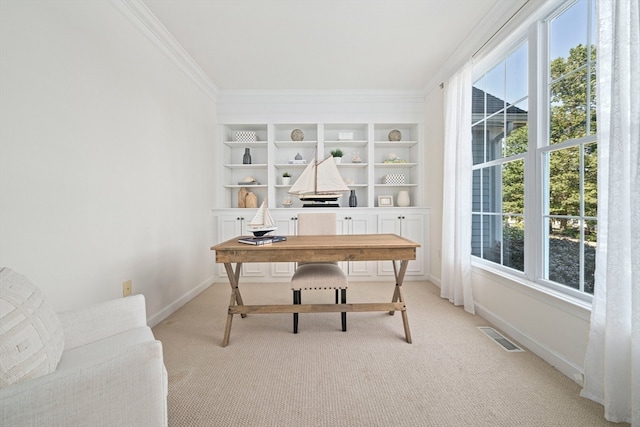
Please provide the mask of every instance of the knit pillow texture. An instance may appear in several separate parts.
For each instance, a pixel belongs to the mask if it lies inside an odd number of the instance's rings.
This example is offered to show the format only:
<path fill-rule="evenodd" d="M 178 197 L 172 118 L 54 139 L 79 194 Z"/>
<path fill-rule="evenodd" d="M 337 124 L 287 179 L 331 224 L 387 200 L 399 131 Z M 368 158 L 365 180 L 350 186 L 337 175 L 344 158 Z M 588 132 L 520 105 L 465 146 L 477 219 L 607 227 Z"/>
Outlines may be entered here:
<path fill-rule="evenodd" d="M 6 267 L 0 270 L 0 388 L 54 372 L 60 360 L 64 347 L 64 336 L 60 320 L 51 305 L 41 291 L 31 283 L 23 276 Z"/>

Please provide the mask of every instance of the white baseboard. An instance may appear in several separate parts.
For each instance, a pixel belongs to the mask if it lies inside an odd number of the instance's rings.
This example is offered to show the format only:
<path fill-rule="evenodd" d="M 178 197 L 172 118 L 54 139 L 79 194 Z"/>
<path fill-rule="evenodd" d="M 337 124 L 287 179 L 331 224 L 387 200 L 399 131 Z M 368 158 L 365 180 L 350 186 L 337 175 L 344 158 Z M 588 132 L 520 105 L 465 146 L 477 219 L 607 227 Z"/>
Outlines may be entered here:
<path fill-rule="evenodd" d="M 552 366 L 572 380 L 582 386 L 583 372 L 583 368 L 567 360 L 561 355 L 548 348 L 513 326 L 502 318 L 496 315 L 481 305 L 476 303 L 475 308 L 476 314 L 482 317 L 533 353 L 540 357 Z"/>
<path fill-rule="evenodd" d="M 147 319 L 148 325 L 152 328 L 164 320 L 188 302 L 214 283 L 215 277 L 211 276 L 197 286 L 186 293 L 181 297 Z"/>
<path fill-rule="evenodd" d="M 432 275 L 429 275 L 428 278 L 428 280 L 439 288 L 441 288 L 441 284 L 440 279 L 439 277 L 436 277 Z"/>

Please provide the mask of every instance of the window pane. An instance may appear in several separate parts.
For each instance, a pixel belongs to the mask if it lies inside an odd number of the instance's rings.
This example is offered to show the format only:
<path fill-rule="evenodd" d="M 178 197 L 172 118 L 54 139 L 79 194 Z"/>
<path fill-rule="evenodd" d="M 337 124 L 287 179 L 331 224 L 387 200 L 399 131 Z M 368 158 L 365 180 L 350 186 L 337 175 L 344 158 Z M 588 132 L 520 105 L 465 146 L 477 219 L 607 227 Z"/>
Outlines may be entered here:
<path fill-rule="evenodd" d="M 552 218 L 548 241 L 547 240 L 549 274 L 547 279 L 578 289 L 580 281 L 580 258 L 581 246 L 579 237 L 580 233 L 579 227 L 580 225 L 580 220 L 571 220 L 562 218 Z"/>
<path fill-rule="evenodd" d="M 551 144 L 562 142 L 566 140 L 578 138 L 586 136 L 587 132 L 586 126 L 587 122 L 587 77 L 586 68 L 583 68 L 550 84 L 551 107 L 550 114 L 550 140 Z"/>
<path fill-rule="evenodd" d="M 485 131 L 485 123 L 486 122 L 482 121 L 476 125 L 472 127 L 472 147 L 473 165 L 485 162 L 484 161 L 484 157 Z"/>
<path fill-rule="evenodd" d="M 589 98 L 590 100 L 589 104 L 590 112 L 589 134 L 591 135 L 596 134 L 597 128 L 596 101 L 597 103 L 596 94 L 597 96 L 596 85 L 596 67 L 594 62 L 591 67 L 590 78 L 590 94 Z M 595 57 L 595 53 L 591 56 Z M 592 50 L 595 52 L 595 49 Z"/>
<path fill-rule="evenodd" d="M 481 190 L 482 194 L 482 212 L 501 213 L 502 211 L 502 176 L 501 165 L 491 167 L 482 169 L 482 186 Z"/>
<path fill-rule="evenodd" d="M 486 124 L 487 139 L 485 157 L 485 161 L 489 161 L 502 158 L 503 154 L 503 147 L 505 140 L 505 129 L 504 112 L 501 112 L 487 119 Z"/>
<path fill-rule="evenodd" d="M 554 151 L 549 154 L 549 173 L 548 180 L 549 186 L 547 194 L 549 206 L 549 214 L 554 215 L 565 215 L 578 216 L 580 213 L 580 173 L 579 148 L 578 146 Z"/>
<path fill-rule="evenodd" d="M 486 117 L 485 102 L 485 80 L 484 76 L 473 84 L 472 95 L 472 124 L 476 123 L 480 120 Z"/>
<path fill-rule="evenodd" d="M 591 220 L 586 220 L 585 225 L 584 260 L 584 292 L 591 294 L 594 294 L 594 282 L 596 245 L 597 225 L 597 221 Z"/>
<path fill-rule="evenodd" d="M 524 159 L 514 161 L 503 164 L 502 188 L 503 200 L 502 213 L 515 213 L 524 214 Z"/>
<path fill-rule="evenodd" d="M 506 58 L 506 93 L 505 100 L 509 106 L 516 103 L 527 96 L 528 92 L 528 46 L 526 42 L 513 53 Z"/>
<path fill-rule="evenodd" d="M 481 256 L 482 234 L 481 236 L 482 231 L 481 226 L 481 215 L 475 214 L 472 217 L 472 242 L 471 240 L 472 248 L 472 255 L 480 257 Z"/>
<path fill-rule="evenodd" d="M 511 216 L 511 217 L 504 217 L 503 230 L 503 262 L 505 266 L 521 271 L 524 271 L 524 222 L 522 217 Z"/>
<path fill-rule="evenodd" d="M 472 181 L 472 212 L 481 212 L 481 177 L 480 170 L 474 170 L 472 173 L 473 176 Z"/>
<path fill-rule="evenodd" d="M 483 215 L 482 218 L 483 258 L 497 263 L 501 263 L 501 216 L 497 215 Z"/>
<path fill-rule="evenodd" d="M 557 58 L 567 58 L 570 54 L 571 49 L 578 45 L 587 46 L 587 0 L 581 0 L 550 22 L 550 28 L 549 59 L 552 61 Z"/>
<path fill-rule="evenodd" d="M 597 143 L 593 143 L 584 145 L 584 215 L 588 217 L 597 217 L 597 162 L 598 158 L 597 147 Z"/>
<path fill-rule="evenodd" d="M 520 103 L 514 106 L 511 106 L 507 111 L 507 120 L 506 125 L 507 137 L 505 143 L 505 157 L 523 153 L 527 151 L 528 145 L 528 115 L 526 110 L 528 107 L 528 103 L 526 99 Z"/>
<path fill-rule="evenodd" d="M 489 115 L 504 108 L 505 92 L 505 63 L 502 61 L 490 71 L 486 75 L 486 86 L 485 91 L 487 94 L 487 111 Z"/>

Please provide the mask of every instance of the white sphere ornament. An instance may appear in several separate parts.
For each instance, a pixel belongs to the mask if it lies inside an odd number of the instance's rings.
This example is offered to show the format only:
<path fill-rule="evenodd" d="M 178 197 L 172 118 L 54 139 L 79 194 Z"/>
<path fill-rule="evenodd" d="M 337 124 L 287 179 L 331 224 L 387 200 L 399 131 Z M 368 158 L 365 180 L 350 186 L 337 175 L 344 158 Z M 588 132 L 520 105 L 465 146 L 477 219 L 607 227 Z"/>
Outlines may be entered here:
<path fill-rule="evenodd" d="M 303 141 L 304 137 L 304 132 L 300 129 L 294 129 L 291 134 L 291 140 L 294 141 Z"/>
<path fill-rule="evenodd" d="M 402 135 L 400 130 L 391 130 L 388 135 L 388 140 L 393 142 L 402 140 L 401 139 Z"/>

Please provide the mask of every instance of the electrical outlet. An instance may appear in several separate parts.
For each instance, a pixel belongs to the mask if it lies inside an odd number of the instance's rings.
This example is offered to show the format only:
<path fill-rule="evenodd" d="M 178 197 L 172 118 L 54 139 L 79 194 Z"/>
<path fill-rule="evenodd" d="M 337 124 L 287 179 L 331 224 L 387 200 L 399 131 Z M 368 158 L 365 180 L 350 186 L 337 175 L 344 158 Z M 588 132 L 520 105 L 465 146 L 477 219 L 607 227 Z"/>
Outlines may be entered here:
<path fill-rule="evenodd" d="M 123 297 L 126 297 L 132 294 L 132 281 L 130 280 L 126 280 L 128 281 L 123 282 Z"/>

